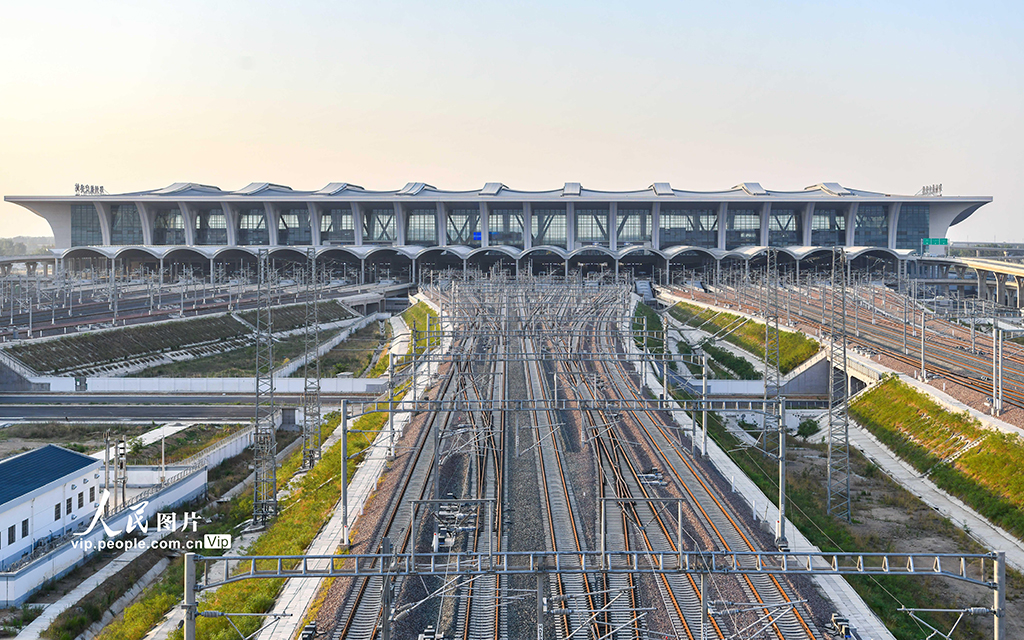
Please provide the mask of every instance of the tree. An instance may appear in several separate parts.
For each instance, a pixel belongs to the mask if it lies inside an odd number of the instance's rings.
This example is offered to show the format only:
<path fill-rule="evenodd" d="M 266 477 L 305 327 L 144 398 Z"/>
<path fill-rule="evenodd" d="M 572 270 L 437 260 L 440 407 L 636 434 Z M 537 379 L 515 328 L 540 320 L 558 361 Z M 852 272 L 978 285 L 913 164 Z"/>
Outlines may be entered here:
<path fill-rule="evenodd" d="M 801 421 L 798 427 L 797 435 L 805 439 L 809 438 L 820 431 L 820 426 L 817 420 L 808 417 Z"/>

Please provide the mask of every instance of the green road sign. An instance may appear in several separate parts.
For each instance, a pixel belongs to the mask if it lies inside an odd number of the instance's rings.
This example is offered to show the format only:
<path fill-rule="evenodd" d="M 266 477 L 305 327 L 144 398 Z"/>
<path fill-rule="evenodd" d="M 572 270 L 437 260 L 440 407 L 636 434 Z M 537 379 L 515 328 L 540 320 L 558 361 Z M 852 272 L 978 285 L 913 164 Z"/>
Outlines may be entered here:
<path fill-rule="evenodd" d="M 924 246 L 931 245 L 948 245 L 949 243 L 947 238 L 923 238 L 922 242 Z"/>

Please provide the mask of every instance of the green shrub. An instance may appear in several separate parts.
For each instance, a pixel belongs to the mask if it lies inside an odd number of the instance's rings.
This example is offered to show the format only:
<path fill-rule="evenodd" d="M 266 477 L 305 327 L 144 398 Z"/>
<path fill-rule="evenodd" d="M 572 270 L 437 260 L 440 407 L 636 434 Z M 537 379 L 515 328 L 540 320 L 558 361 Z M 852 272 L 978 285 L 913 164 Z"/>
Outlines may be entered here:
<path fill-rule="evenodd" d="M 758 380 L 762 378 L 761 373 L 757 371 L 751 363 L 744 358 L 733 354 L 727 350 L 710 344 L 705 344 L 703 347 L 712 358 L 726 367 L 736 374 L 741 380 Z"/>
<path fill-rule="evenodd" d="M 812 418 L 808 417 L 799 423 L 797 435 L 805 439 L 806 439 L 814 435 L 820 431 L 820 426 L 818 421 Z"/>

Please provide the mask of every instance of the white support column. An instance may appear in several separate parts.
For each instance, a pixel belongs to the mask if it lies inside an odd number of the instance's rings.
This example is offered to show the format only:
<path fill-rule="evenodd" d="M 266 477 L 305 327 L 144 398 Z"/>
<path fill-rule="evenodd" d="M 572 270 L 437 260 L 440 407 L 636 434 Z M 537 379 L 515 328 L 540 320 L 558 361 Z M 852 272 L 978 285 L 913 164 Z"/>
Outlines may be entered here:
<path fill-rule="evenodd" d="M 448 246 L 447 235 L 447 223 L 446 210 L 444 204 L 439 201 L 436 205 L 436 226 L 439 246 Z"/>
<path fill-rule="evenodd" d="M 363 228 L 362 209 L 360 204 L 356 202 L 350 203 L 353 218 L 354 236 L 354 245 L 359 246 L 363 245 Z"/>
<path fill-rule="evenodd" d="M 483 202 L 479 203 L 480 217 L 479 227 L 481 235 L 481 247 L 489 247 L 489 215 L 487 203 Z"/>
<path fill-rule="evenodd" d="M 279 245 L 278 234 L 278 216 L 275 208 L 272 203 L 268 202 L 263 203 L 265 213 L 267 230 L 268 232 L 268 245 L 272 247 Z"/>
<path fill-rule="evenodd" d="M 574 202 L 566 202 L 566 240 L 565 247 L 567 252 L 573 250 L 576 246 L 576 236 L 577 222 Z"/>
<path fill-rule="evenodd" d="M 723 202 L 719 204 L 718 213 L 717 248 L 721 250 L 724 250 L 726 246 L 726 231 L 728 215 L 728 202 Z"/>
<path fill-rule="evenodd" d="M 525 251 L 532 248 L 532 204 L 529 202 L 523 202 L 523 250 Z"/>
<path fill-rule="evenodd" d="M 103 244 L 107 246 L 111 245 L 111 216 L 110 207 L 108 203 L 100 201 L 94 201 L 93 203 L 97 213 L 101 228 L 101 232 Z"/>
<path fill-rule="evenodd" d="M 233 204 L 226 202 L 221 203 L 222 210 L 225 220 L 227 235 L 227 246 L 238 246 L 238 229 L 239 225 L 238 214 L 238 210 Z"/>
<path fill-rule="evenodd" d="M 143 244 L 149 246 L 153 245 L 154 212 L 145 202 L 137 201 L 135 204 L 139 214 L 142 226 L 143 238 Z"/>
<path fill-rule="evenodd" d="M 652 202 L 651 229 L 651 247 L 660 251 L 661 248 L 660 243 L 660 202 Z"/>
<path fill-rule="evenodd" d="M 195 246 L 195 212 L 189 203 L 179 201 L 178 206 L 184 224 L 185 238 L 185 244 L 188 246 Z"/>
<path fill-rule="evenodd" d="M 321 231 L 321 213 L 319 208 L 315 202 L 307 202 L 307 207 L 309 222 L 311 229 L 311 244 L 314 246 L 322 246 Z"/>
<path fill-rule="evenodd" d="M 901 208 L 901 203 L 889 203 L 888 210 L 888 214 L 887 247 L 890 249 L 896 249 L 896 234 Z"/>
<path fill-rule="evenodd" d="M 407 245 L 408 215 L 403 203 L 394 202 L 395 230 L 396 244 L 402 246 Z"/>
<path fill-rule="evenodd" d="M 858 203 L 851 203 L 848 211 L 846 215 L 846 246 L 854 246 L 855 239 L 856 217 L 859 206 Z"/>
<path fill-rule="evenodd" d="M 760 216 L 760 233 L 759 244 L 762 246 L 768 246 L 770 238 L 770 227 L 771 205 L 770 201 L 762 204 L 762 208 Z"/>
<path fill-rule="evenodd" d="M 815 203 L 811 202 L 805 206 L 805 209 L 802 215 L 803 219 L 803 223 L 801 229 L 801 244 L 804 246 L 810 246 L 812 243 L 813 217 L 815 208 Z"/>
<path fill-rule="evenodd" d="M 616 252 L 618 249 L 618 210 L 616 201 L 609 204 L 608 224 L 609 244 L 609 248 L 612 252 Z"/>

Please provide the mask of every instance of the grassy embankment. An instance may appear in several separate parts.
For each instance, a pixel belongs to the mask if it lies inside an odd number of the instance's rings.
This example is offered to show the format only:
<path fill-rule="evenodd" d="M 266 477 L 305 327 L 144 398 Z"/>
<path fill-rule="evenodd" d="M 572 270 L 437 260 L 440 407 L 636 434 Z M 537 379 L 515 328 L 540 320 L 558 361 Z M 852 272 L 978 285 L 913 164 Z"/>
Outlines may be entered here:
<path fill-rule="evenodd" d="M 374 322 L 357 331 L 320 358 L 320 366 L 321 376 L 325 378 L 335 377 L 341 373 L 351 373 L 357 376 L 371 364 L 374 353 L 385 338 L 379 331 L 377 323 Z M 302 367 L 291 375 L 294 377 L 303 377 L 304 373 Z"/>
<path fill-rule="evenodd" d="M 898 455 L 930 478 L 939 487 L 960 499 L 988 519 L 1019 538 L 1024 539 L 1024 474 L 1019 473 L 1024 466 L 1024 445 L 1017 436 L 986 429 L 967 413 L 949 412 L 925 394 L 894 378 L 890 378 L 857 398 L 850 406 L 850 415 Z"/>
<path fill-rule="evenodd" d="M 305 303 L 299 303 L 271 309 L 271 324 L 274 332 L 288 331 L 305 326 Z M 330 323 L 349 318 L 353 316 L 333 300 L 319 302 L 317 313 L 318 320 L 322 324 Z M 256 311 L 247 311 L 239 314 L 248 324 L 255 325 Z"/>
<path fill-rule="evenodd" d="M 857 530 L 855 526 L 831 517 L 826 513 L 827 498 L 823 472 L 812 473 L 806 468 L 801 472 L 793 472 L 791 466 L 787 478 L 787 518 L 815 545 L 824 551 L 892 551 L 895 540 L 881 540 L 873 534 Z M 941 585 L 926 578 L 912 578 L 904 576 L 847 576 L 848 581 L 899 640 L 916 640 L 921 637 L 921 628 L 906 615 L 897 610 L 900 606 L 926 608 L 943 599 Z M 890 497 L 885 499 L 902 510 L 915 513 L 907 516 L 907 525 L 954 540 L 963 545 L 972 545 L 971 541 L 949 521 L 939 517 L 908 492 L 898 486 L 855 450 L 851 450 L 851 470 L 854 475 L 879 483 Z M 708 434 L 759 488 L 777 505 L 777 464 L 752 450 L 726 431 L 721 415 L 711 412 L 708 421 Z M 788 460 L 794 460 L 806 456 L 824 459 L 824 445 L 801 443 L 795 439 L 790 441 Z M 925 614 L 924 618 L 934 624 L 950 626 L 956 618 L 948 615 Z M 862 493 L 853 498 L 855 505 L 873 497 Z M 694 419 L 699 424 L 702 416 L 695 412 Z"/>
<path fill-rule="evenodd" d="M 94 366 L 120 362 L 126 359 L 240 338 L 251 331 L 231 316 L 222 315 L 195 319 L 134 326 L 110 331 L 81 333 L 52 340 L 29 342 L 11 347 L 9 352 L 26 365 L 41 373 L 58 374 L 88 366 Z"/>
<path fill-rule="evenodd" d="M 425 333 L 428 327 L 436 329 L 434 322 L 438 316 L 430 307 L 421 301 L 405 310 L 401 315 L 410 331 L 415 327 L 419 334 L 414 344 L 410 344 L 408 353 L 422 353 L 440 344 L 438 336 L 429 336 Z M 390 352 L 384 352 L 379 358 L 368 377 L 378 377 L 386 374 L 390 361 Z M 409 359 L 403 356 L 396 361 L 396 367 L 401 366 Z"/>
<path fill-rule="evenodd" d="M 136 373 L 129 377 L 250 377 L 254 376 L 255 346 L 251 345 L 246 347 L 190 360 L 155 366 Z M 302 355 L 305 349 L 304 336 L 299 334 L 274 342 L 273 349 L 274 367 L 277 368 Z M 320 340 L 327 340 L 338 331 L 323 332 Z"/>
<path fill-rule="evenodd" d="M 143 447 L 132 447 L 129 451 L 129 463 L 141 465 L 157 465 L 161 463 L 162 445 L 165 462 L 169 464 L 185 459 L 204 450 L 214 444 L 229 437 L 248 425 L 244 424 L 196 424 L 165 439 L 163 443 L 159 440 Z"/>
<path fill-rule="evenodd" d="M 669 313 L 676 319 L 684 324 L 694 327 L 701 327 L 706 331 L 713 334 L 738 324 L 739 316 L 727 313 L 720 313 L 687 303 L 681 302 L 669 309 Z M 819 346 L 817 342 L 800 333 L 782 331 L 780 338 L 780 372 L 785 375 L 817 353 Z M 749 321 L 722 338 L 760 358 L 764 358 L 765 342 L 765 327 L 763 323 Z"/>

